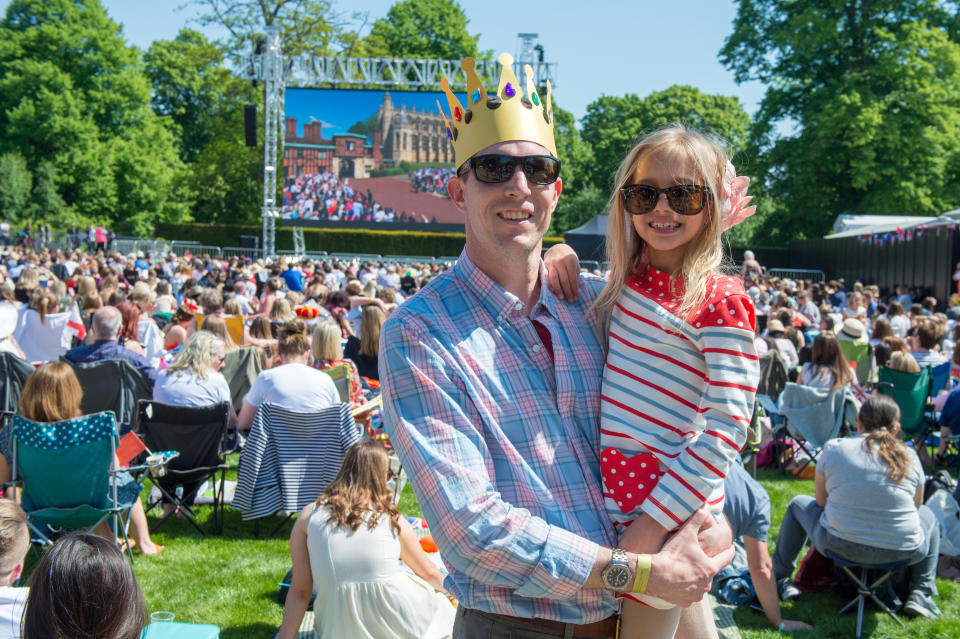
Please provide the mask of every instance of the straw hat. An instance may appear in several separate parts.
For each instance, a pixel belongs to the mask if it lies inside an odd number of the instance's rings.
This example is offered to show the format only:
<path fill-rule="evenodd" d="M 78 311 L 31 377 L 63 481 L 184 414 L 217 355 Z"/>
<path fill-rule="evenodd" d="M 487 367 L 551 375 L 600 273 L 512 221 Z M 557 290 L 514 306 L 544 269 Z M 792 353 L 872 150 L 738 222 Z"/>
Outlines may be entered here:
<path fill-rule="evenodd" d="M 785 330 L 784 326 L 780 320 L 776 319 L 771 319 L 773 320 L 768 321 L 767 326 L 768 333 L 779 332 L 784 332 Z"/>
<path fill-rule="evenodd" d="M 852 317 L 844 320 L 842 326 L 840 333 L 838 336 L 839 339 L 847 339 L 855 341 L 861 340 L 865 337 L 866 330 L 863 324 L 858 320 Z"/>

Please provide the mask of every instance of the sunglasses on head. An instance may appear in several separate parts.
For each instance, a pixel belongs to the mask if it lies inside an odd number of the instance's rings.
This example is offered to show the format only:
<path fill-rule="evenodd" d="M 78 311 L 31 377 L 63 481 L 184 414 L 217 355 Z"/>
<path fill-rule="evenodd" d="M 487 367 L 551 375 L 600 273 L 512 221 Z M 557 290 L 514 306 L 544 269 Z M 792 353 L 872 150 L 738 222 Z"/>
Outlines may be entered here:
<path fill-rule="evenodd" d="M 515 156 L 504 154 L 490 154 L 471 157 L 458 172 L 459 177 L 467 167 L 472 168 L 474 174 L 479 182 L 490 184 L 499 184 L 509 181 L 512 177 L 517 166 L 521 167 L 528 181 L 534 184 L 541 185 L 553 184 L 557 179 L 559 175 L 561 163 L 559 159 L 548 155 Z"/>
<path fill-rule="evenodd" d="M 653 211 L 656 207 L 661 193 L 665 194 L 669 205 L 676 213 L 683 215 L 692 215 L 699 214 L 704 208 L 707 202 L 710 191 L 709 187 L 691 184 L 673 186 L 661 189 L 650 185 L 638 184 L 632 184 L 621 187 L 620 192 L 624 208 L 629 213 L 633 215 L 641 215 Z"/>

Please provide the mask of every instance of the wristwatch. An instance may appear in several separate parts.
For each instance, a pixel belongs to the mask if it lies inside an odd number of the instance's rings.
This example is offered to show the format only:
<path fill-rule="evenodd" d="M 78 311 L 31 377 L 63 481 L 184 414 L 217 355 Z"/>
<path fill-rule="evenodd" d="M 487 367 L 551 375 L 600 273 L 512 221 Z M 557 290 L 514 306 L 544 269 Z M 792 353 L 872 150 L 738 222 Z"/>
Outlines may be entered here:
<path fill-rule="evenodd" d="M 601 577 L 605 589 L 618 592 L 621 592 L 629 590 L 634 580 L 634 576 L 630 568 L 627 554 L 624 550 L 617 548 L 613 548 L 611 560 L 601 573 Z"/>

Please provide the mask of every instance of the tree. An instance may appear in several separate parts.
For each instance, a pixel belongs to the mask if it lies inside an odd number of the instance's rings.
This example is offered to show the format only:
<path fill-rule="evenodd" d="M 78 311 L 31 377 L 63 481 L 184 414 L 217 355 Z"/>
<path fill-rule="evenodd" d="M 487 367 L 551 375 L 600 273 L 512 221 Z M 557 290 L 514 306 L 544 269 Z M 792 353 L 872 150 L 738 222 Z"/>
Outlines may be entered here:
<path fill-rule="evenodd" d="M 386 16 L 375 21 L 368 36 L 363 39 L 359 55 L 390 57 L 424 58 L 457 60 L 469 56 L 477 58 L 482 56 L 478 46 L 479 34 L 471 35 L 467 29 L 469 21 L 459 3 L 454 0 L 400 0 L 392 5 Z"/>
<path fill-rule="evenodd" d="M 31 211 L 31 217 L 46 222 L 55 220 L 63 211 L 65 204 L 58 191 L 57 185 L 56 170 L 53 164 L 49 161 L 42 161 L 36 170 Z"/>
<path fill-rule="evenodd" d="M 594 160 L 590 172 L 590 181 L 603 191 L 609 192 L 619 164 L 640 135 L 668 122 L 681 122 L 717 136 L 725 143 L 735 157 L 742 151 L 750 120 L 738 99 L 734 97 L 704 94 L 694 87 L 675 85 L 663 91 L 653 93 L 642 99 L 632 93 L 622 97 L 602 96 L 590 104 L 582 121 L 582 137 L 593 149 Z"/>
<path fill-rule="evenodd" d="M 0 26 L 0 68 L 5 69 L 0 81 L 0 152 L 18 151 L 35 172 L 45 160 L 57 167 L 56 186 L 64 203 L 84 218 L 126 223 L 131 229 L 146 233 L 156 221 L 183 219 L 186 213 L 181 190 L 177 186 L 183 167 L 177 155 L 172 134 L 150 108 L 150 86 L 143 74 L 138 52 L 125 44 L 119 26 L 109 19 L 98 0 L 13 0 Z"/>
<path fill-rule="evenodd" d="M 558 155 L 561 160 L 561 175 L 563 182 L 563 190 L 549 230 L 551 234 L 561 235 L 567 230 L 578 227 L 604 211 L 606 197 L 591 182 L 590 171 L 594 161 L 592 148 L 582 138 L 576 126 L 576 121 L 573 114 L 563 109 L 554 100 L 553 105 L 555 137 Z"/>
<path fill-rule="evenodd" d="M 838 214 L 859 213 L 934 215 L 960 204 L 960 110 L 955 97 L 960 93 L 960 51 L 955 3 L 933 0 L 839 1 L 810 3 L 769 0 L 740 0 L 734 29 L 721 51 L 721 59 L 739 81 L 757 79 L 768 86 L 750 133 L 754 174 L 760 178 L 760 185 L 773 199 L 776 215 L 762 214 L 760 234 L 774 240 L 825 234 Z"/>
<path fill-rule="evenodd" d="M 235 62 L 256 52 L 261 52 L 265 41 L 266 27 L 275 26 L 282 28 L 284 54 L 332 55 L 337 52 L 340 36 L 345 30 L 345 19 L 333 9 L 332 2 L 325 0 L 192 0 L 191 4 L 198 6 L 204 11 L 197 19 L 202 26 L 214 25 L 224 28 L 230 35 L 223 44 L 230 58 Z"/>
<path fill-rule="evenodd" d="M 16 220 L 26 216 L 32 185 L 32 175 L 28 168 L 25 158 L 19 152 L 7 152 L 0 156 L 0 219 L 5 218 Z"/>
<path fill-rule="evenodd" d="M 225 65 L 223 52 L 196 30 L 182 29 L 173 40 L 153 42 L 145 56 L 146 72 L 153 85 L 152 103 L 154 111 L 170 121 L 178 140 L 181 159 L 188 165 L 190 178 L 183 186 L 190 191 L 188 199 L 193 217 L 204 222 L 226 222 L 255 221 L 259 215 L 261 186 L 255 169 L 262 165 L 262 151 L 245 146 L 242 111 L 245 104 L 262 102 L 262 94 L 249 83 L 234 76 Z"/>

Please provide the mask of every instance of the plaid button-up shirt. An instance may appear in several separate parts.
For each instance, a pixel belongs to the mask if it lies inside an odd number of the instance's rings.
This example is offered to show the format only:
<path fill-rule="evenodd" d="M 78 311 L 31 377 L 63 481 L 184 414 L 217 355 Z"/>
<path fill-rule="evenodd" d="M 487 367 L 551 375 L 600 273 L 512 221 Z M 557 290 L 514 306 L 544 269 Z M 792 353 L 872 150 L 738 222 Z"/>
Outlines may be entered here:
<path fill-rule="evenodd" d="M 597 589 L 581 589 L 594 564 L 598 545 L 614 546 L 616 537 L 604 507 L 599 468 L 599 405 L 604 356 L 596 330 L 597 316 L 587 310 L 604 284 L 597 278 L 581 277 L 579 302 L 569 304 L 558 300 L 543 285 L 538 303 L 527 317 L 523 303 L 480 271 L 463 253 L 457 264 L 400 307 L 382 328 L 380 347 L 380 368 L 387 433 L 400 456 L 450 574 L 444 585 L 466 607 L 525 618 L 543 618 L 570 623 L 589 623 L 613 615 L 618 607 L 610 593 Z M 533 319 L 542 324 L 551 335 L 553 360 L 536 332 Z"/>

